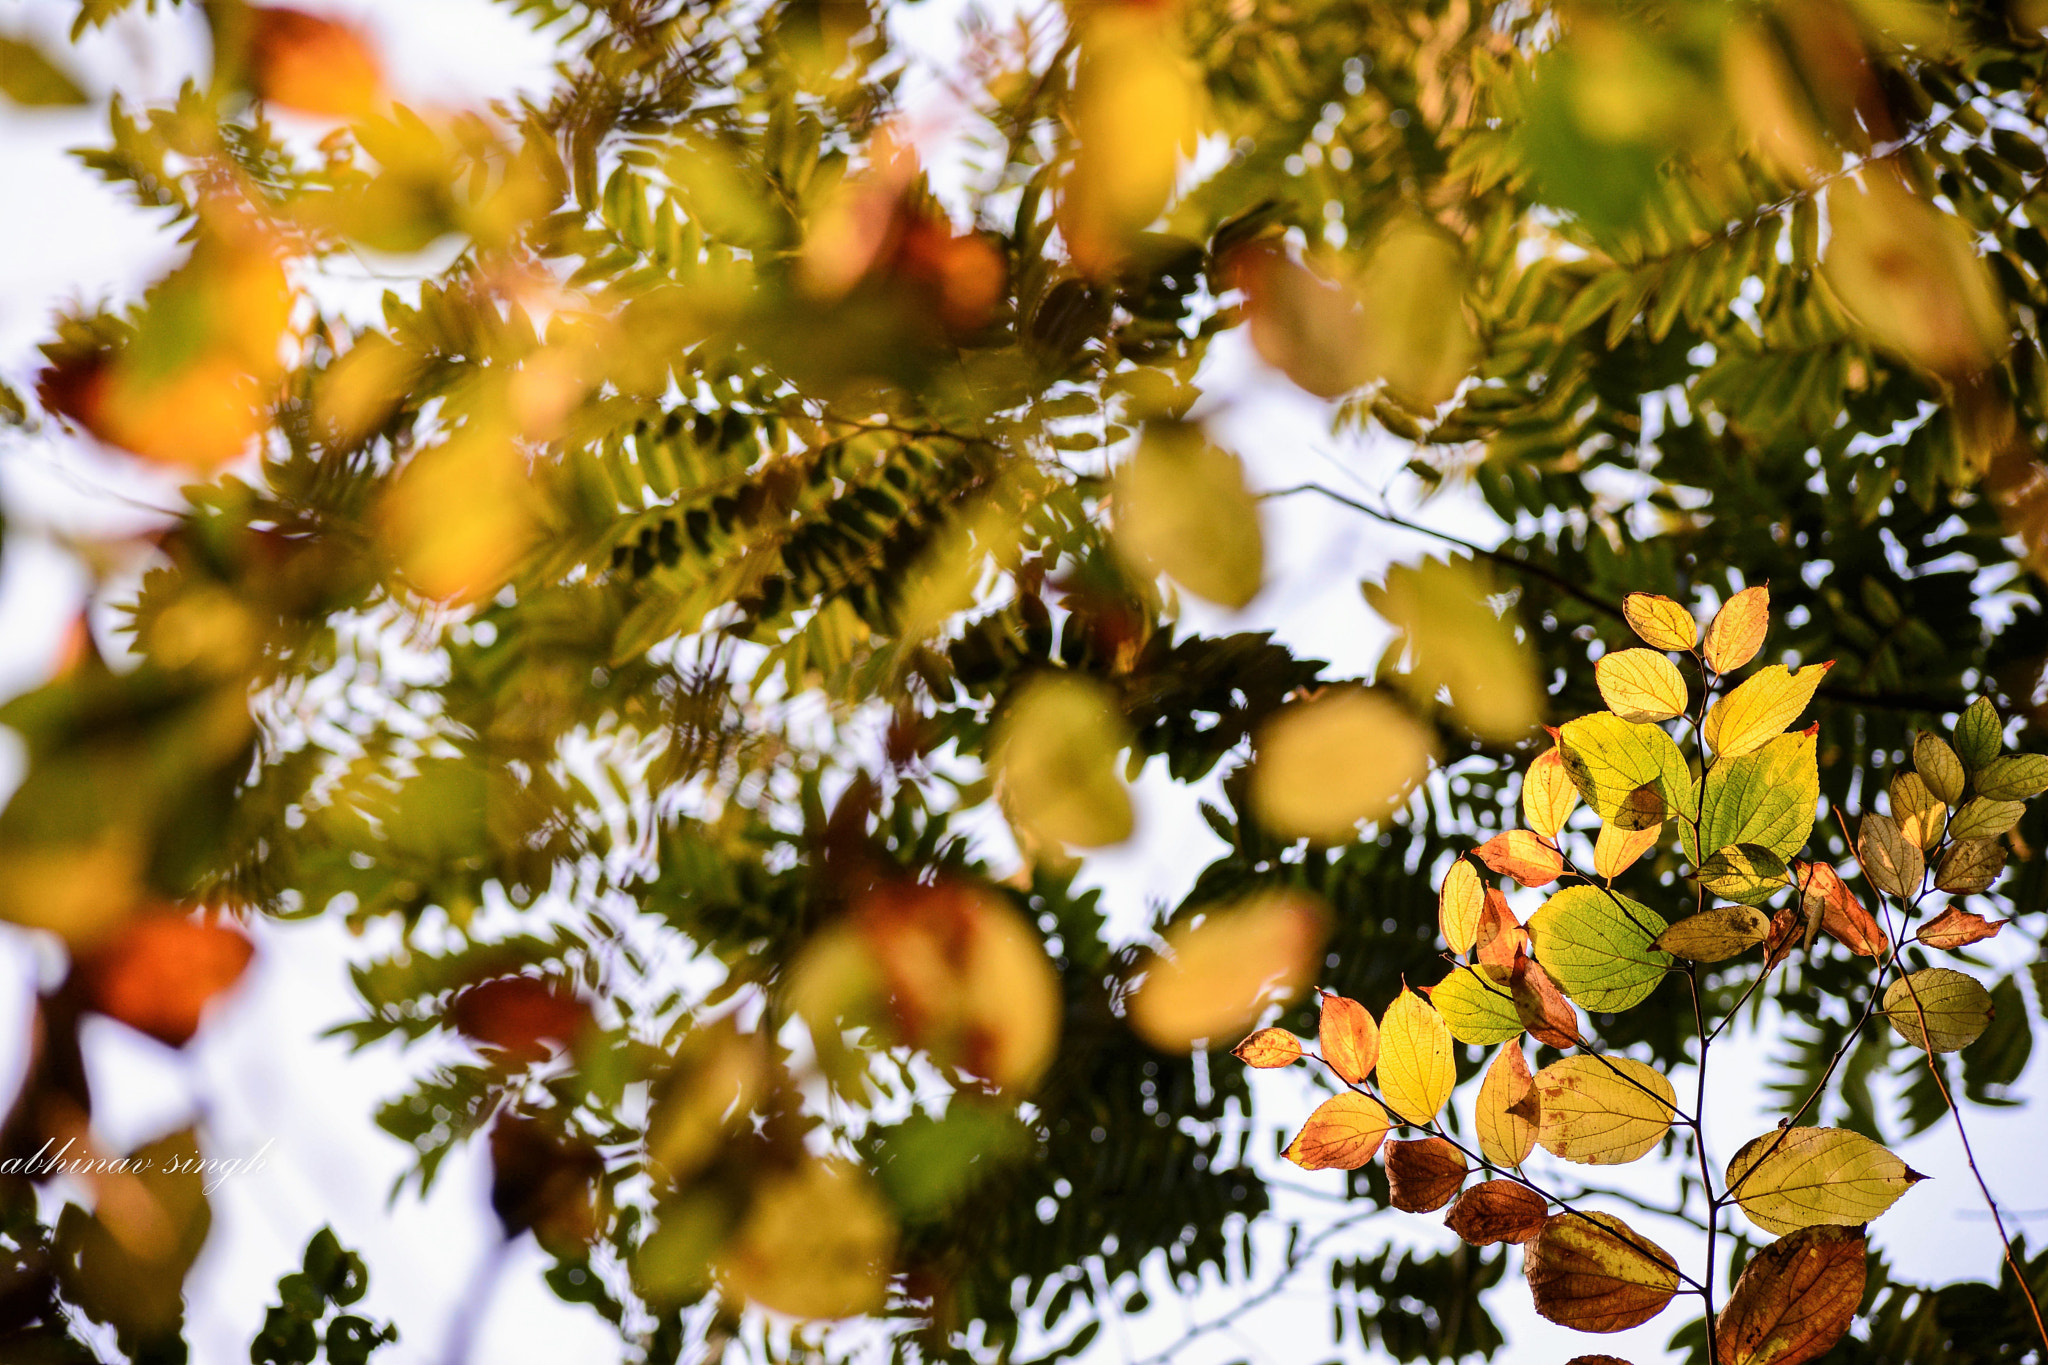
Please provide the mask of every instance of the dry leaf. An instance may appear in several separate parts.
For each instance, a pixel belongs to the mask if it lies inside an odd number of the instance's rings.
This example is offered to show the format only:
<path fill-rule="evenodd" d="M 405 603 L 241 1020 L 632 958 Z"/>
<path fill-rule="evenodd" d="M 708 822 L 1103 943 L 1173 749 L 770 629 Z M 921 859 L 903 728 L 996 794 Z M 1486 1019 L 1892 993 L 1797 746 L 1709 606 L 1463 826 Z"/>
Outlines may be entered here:
<path fill-rule="evenodd" d="M 1519 1109 L 1533 1092 L 1533 1078 L 1518 1038 L 1510 1040 L 1500 1048 L 1483 1078 L 1475 1106 L 1475 1130 L 1480 1149 L 1487 1160 L 1499 1166 L 1520 1167 L 1535 1145 L 1541 1115 L 1525 1118 Z"/>
<path fill-rule="evenodd" d="M 1952 950 L 1996 936 L 2008 922 L 2004 920 L 1990 921 L 1979 915 L 1951 906 L 1922 927 L 1915 936 L 1916 941 L 1929 947 Z"/>
<path fill-rule="evenodd" d="M 1386 1144 L 1386 1166 L 1390 1189 L 1390 1202 L 1395 1208 L 1410 1212 L 1430 1212 L 1443 1207 L 1455 1197 L 1468 1172 L 1467 1162 L 1456 1147 L 1442 1138 L 1433 1136 L 1420 1139 L 1392 1141 Z"/>
<path fill-rule="evenodd" d="M 1333 994 L 1324 994 L 1321 1000 L 1319 1038 L 1322 1059 L 1346 1084 L 1362 1085 L 1376 1066 L 1380 1052 L 1379 1030 L 1371 1014 L 1357 1001 Z"/>
<path fill-rule="evenodd" d="M 1461 1193 L 1446 1215 L 1445 1224 L 1469 1245 L 1486 1246 L 1501 1243 L 1523 1244 L 1540 1234 L 1547 1217 L 1547 1202 L 1542 1196 L 1516 1181 L 1494 1178 Z"/>
<path fill-rule="evenodd" d="M 1526 1251 L 1525 1272 L 1538 1314 L 1549 1320 L 1580 1331 L 1603 1333 L 1620 1331 L 1646 1323 L 1664 1309 L 1678 1289 L 1677 1265 L 1669 1255 L 1613 1215 L 1564 1213 L 1551 1216 Z"/>
<path fill-rule="evenodd" d="M 1716 1322 L 1716 1365 L 1800 1365 L 1827 1353 L 1845 1333 L 1861 1305 L 1865 1287 L 1867 1243 L 1860 1229 L 1823 1225 L 1798 1231 L 1760 1250 L 1750 1258 Z"/>

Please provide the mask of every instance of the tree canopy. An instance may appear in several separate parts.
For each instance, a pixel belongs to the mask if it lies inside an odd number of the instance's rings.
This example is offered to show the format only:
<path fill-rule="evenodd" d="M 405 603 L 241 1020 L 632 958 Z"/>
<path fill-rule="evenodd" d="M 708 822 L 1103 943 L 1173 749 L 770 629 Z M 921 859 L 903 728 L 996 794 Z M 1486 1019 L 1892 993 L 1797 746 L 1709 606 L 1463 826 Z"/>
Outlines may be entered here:
<path fill-rule="evenodd" d="M 975 10 L 945 74 L 958 125 L 937 140 L 915 128 L 899 7 L 848 0 L 514 0 L 561 59 L 549 90 L 479 110 L 438 109 L 389 87 L 374 42 L 332 16 L 208 0 L 208 67 L 161 106 L 97 94 L 62 43 L 0 34 L 0 91 L 25 106 L 105 100 L 108 134 L 79 157 L 185 248 L 148 291 L 53 318 L 39 369 L 0 397 L 20 444 L 77 435 L 192 479 L 138 586 L 107 580 L 120 629 L 82 634 L 58 675 L 0 709 L 27 762 L 0 819 L 0 919 L 63 945 L 0 1143 L 0 1335 L 10 1359 L 182 1361 L 181 1288 L 209 1226 L 186 1131 L 62 1207 L 27 1158 L 93 1129 L 79 1021 L 105 1015 L 180 1047 L 245 968 L 255 919 L 396 923 L 404 946 L 354 965 L 357 1046 L 450 1033 L 474 1045 L 378 1114 L 427 1187 L 453 1149 L 487 1149 L 503 1233 L 539 1241 L 553 1292 L 612 1323 L 633 1359 L 1057 1360 L 1086 1352 L 1147 1263 L 1183 1287 L 1245 1284 L 1269 1198 L 1246 1068 L 1291 1063 L 1313 1035 L 1329 1096 L 1287 1152 L 1363 1208 L 1450 1209 L 1457 1249 L 1399 1252 L 1361 1235 L 1330 1268 L 1336 1351 L 1444 1361 L 1502 1349 L 1481 1294 L 1519 1264 L 1541 1312 L 1574 1326 L 1632 1326 L 1694 1288 L 1721 1317 L 1668 1320 L 1695 1361 L 2041 1361 L 2048 1257 L 2004 1236 L 2002 1282 L 1929 1287 L 1894 1279 L 1856 1231 L 1918 1178 L 1881 1145 L 2003 1102 L 2031 1055 L 2030 983 L 1972 945 L 2038 944 L 2048 913 L 2041 688 L 2048 675 L 2044 132 L 2048 9 L 2030 0 L 1196 5 L 1116 0 Z M 1360 585 L 1393 642 L 1365 678 L 1296 652 L 1265 621 L 1274 502 L 1325 499 L 1374 532 L 1416 525 L 1395 508 L 1466 488 L 1498 524 Z M 1215 429 L 1215 354 L 1242 341 L 1347 435 L 1405 445 L 1400 504 L 1333 484 L 1326 461 L 1266 488 Z M 1214 856 L 1137 940 L 1113 930 L 1088 860 L 1138 838 L 1131 787 L 1147 771 L 1202 790 Z M 282 1283 L 256 1361 L 365 1360 L 391 1331 L 347 1310 L 376 1272 L 325 1233 Z M 1742 1263 L 1676 1264 L 1642 1215 L 1512 1177 L 1535 1146 L 1569 1163 L 1659 1154 L 1673 1174 L 1664 1217 L 1724 1231 Z M 1766 999 L 1787 1018 L 1774 1134 L 1702 1133 L 1709 1021 L 1752 1022 Z M 335 283 L 365 259 L 415 277 L 360 308 Z M 1799 1180 L 1859 1189 L 1815 1222 Z M 74 39 L 130 6 L 83 0 Z"/>

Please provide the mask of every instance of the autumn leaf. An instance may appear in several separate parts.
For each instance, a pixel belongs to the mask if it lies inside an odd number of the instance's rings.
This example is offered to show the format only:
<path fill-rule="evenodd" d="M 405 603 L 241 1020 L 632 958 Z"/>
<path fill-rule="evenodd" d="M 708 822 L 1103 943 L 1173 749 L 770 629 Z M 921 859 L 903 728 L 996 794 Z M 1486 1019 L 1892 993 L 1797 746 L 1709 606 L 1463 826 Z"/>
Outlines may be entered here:
<path fill-rule="evenodd" d="M 1352 1085 L 1364 1084 L 1377 1063 L 1380 1049 L 1379 1032 L 1376 1022 L 1362 1004 L 1345 997 L 1325 993 L 1320 1002 L 1319 1042 L 1322 1059 L 1339 1078 Z"/>
<path fill-rule="evenodd" d="M 1022 833 L 1041 845 L 1093 848 L 1120 844 L 1134 833 L 1135 817 L 1131 799 L 1116 764 L 1117 755 L 1130 741 L 1128 728 L 1108 687 L 1077 674 L 1043 674 L 1025 682 L 1005 704 L 994 737 L 998 779 L 1004 806 Z"/>
<path fill-rule="evenodd" d="M 1653 947 L 1690 961 L 1709 963 L 1723 961 L 1763 942 L 1769 933 L 1769 918 L 1760 911 L 1747 905 L 1713 907 L 1672 923 L 1653 943 Z"/>
<path fill-rule="evenodd" d="M 1233 1055 L 1254 1068 L 1268 1069 L 1287 1066 L 1305 1055 L 1298 1039 L 1290 1032 L 1277 1028 L 1260 1029 L 1246 1038 L 1233 1051 Z"/>
<path fill-rule="evenodd" d="M 1869 177 L 1862 181 L 1837 180 L 1825 195 L 1831 234 L 1823 269 L 1825 279 L 1874 342 L 1936 373 L 1957 376 L 1976 374 L 1997 361 L 2009 346 L 2005 311 L 1994 277 L 1961 220 L 1907 190 L 1898 178 Z"/>
<path fill-rule="evenodd" d="M 1796 675 L 1780 664 L 1764 667 L 1717 702 L 1707 712 L 1703 729 L 1705 743 L 1719 758 L 1730 759 L 1751 753 L 1784 732 L 1809 705 L 1816 689 L 1832 665 L 1832 661 L 1801 668 Z"/>
<path fill-rule="evenodd" d="M 1463 1155 L 1449 1141 L 1433 1136 L 1420 1139 L 1396 1140 L 1386 1144 L 1386 1166 L 1390 1190 L 1389 1201 L 1395 1208 L 1410 1212 L 1430 1212 L 1443 1207 L 1455 1197 L 1469 1170 Z"/>
<path fill-rule="evenodd" d="M 1927 968 L 1891 982 L 1883 999 L 1883 1014 L 1901 1037 L 1914 1047 L 1944 1053 L 1958 1051 L 1975 1041 L 1989 1026 L 1995 1012 L 1990 994 L 1976 979 L 1962 972 L 1946 968 Z"/>
<path fill-rule="evenodd" d="M 1476 856 L 1494 873 L 1511 877 L 1523 887 L 1540 887 L 1556 880 L 1563 872 L 1563 859 L 1559 850 L 1547 840 L 1528 830 L 1509 830 L 1489 840 L 1474 851 Z"/>
<path fill-rule="evenodd" d="M 1306 837 L 1328 845 L 1352 840 L 1359 821 L 1385 819 L 1427 774 L 1436 746 L 1432 735 L 1403 707 L 1383 693 L 1353 687 L 1336 689 L 1283 708 L 1262 726 L 1255 738 L 1251 786 L 1252 808 L 1261 825 L 1286 838 Z"/>
<path fill-rule="evenodd" d="M 1631 866 L 1660 841 L 1663 833 L 1662 823 L 1643 829 L 1629 829 L 1615 823 L 1602 824 L 1595 846 L 1595 870 L 1598 875 L 1610 881 Z"/>
<path fill-rule="evenodd" d="M 2024 804 L 2016 801 L 2000 801 L 1978 796 L 1965 803 L 1954 815 L 1949 828 L 1950 837 L 1958 840 L 1992 838 L 2005 834 L 2015 826 L 2024 812 Z"/>
<path fill-rule="evenodd" d="M 1481 1153 L 1496 1166 L 1519 1167 L 1534 1148 L 1541 1115 L 1527 1117 L 1521 1111 L 1525 1100 L 1533 1093 L 1533 1078 L 1518 1038 L 1512 1039 L 1499 1050 L 1484 1076 L 1475 1105 L 1475 1130 Z"/>
<path fill-rule="evenodd" d="M 1940 737 L 1929 732 L 1919 732 L 1916 736 L 1913 750 L 1916 770 L 1923 782 L 1936 798 L 1949 805 L 1959 802 L 1964 791 L 1967 775 L 1961 760 L 1954 749 Z"/>
<path fill-rule="evenodd" d="M 1540 1120 L 1536 1142 L 1561 1159 L 1589 1165 L 1624 1164 L 1644 1156 L 1662 1140 L 1675 1115 L 1675 1093 L 1668 1080 L 1646 1064 L 1622 1057 L 1573 1056 L 1552 1063 L 1535 1074 L 1532 1087 Z"/>
<path fill-rule="evenodd" d="M 1862 1135 L 1844 1129 L 1793 1127 L 1774 1130 L 1745 1143 L 1728 1164 L 1726 1185 L 1750 1220 L 1765 1231 L 1781 1235 L 1816 1226 L 1857 1226 L 1883 1214 L 1921 1177 L 1894 1154 Z"/>
<path fill-rule="evenodd" d="M 1702 652 L 1708 666 L 1718 673 L 1729 673 L 1748 663 L 1760 649 L 1769 625 L 1769 602 L 1768 585 L 1746 588 L 1732 596 L 1714 616 L 1705 631 Z"/>
<path fill-rule="evenodd" d="M 517 1061 L 544 1061 L 552 1051 L 569 1047 L 590 1023 L 589 1007 L 568 986 L 528 976 L 507 976 L 479 982 L 460 990 L 449 1007 L 448 1021 L 458 1032 Z"/>
<path fill-rule="evenodd" d="M 1366 1165 L 1377 1152 L 1394 1122 L 1384 1107 L 1370 1097 L 1347 1091 L 1330 1098 L 1315 1110 L 1284 1152 L 1286 1158 L 1306 1170 L 1355 1169 Z"/>
<path fill-rule="evenodd" d="M 1858 859 L 1865 874 L 1879 890 L 1909 901 L 1919 894 L 1924 874 L 1924 859 L 1918 844 L 1906 837 L 1892 818 L 1881 814 L 1865 815 L 1860 825 L 1857 846 Z"/>
<path fill-rule="evenodd" d="M 1516 1181 L 1494 1178 L 1462 1192 L 1446 1215 L 1445 1224 L 1466 1243 L 1480 1247 L 1502 1243 L 1518 1244 L 1528 1242 L 1541 1233 L 1547 1217 L 1547 1202 L 1543 1196 Z"/>
<path fill-rule="evenodd" d="M 135 920 L 121 929 L 115 938 L 80 954 L 75 968 L 90 1008 L 172 1047 L 182 1047 L 196 1034 L 208 1005 L 239 982 L 254 954 L 253 944 L 240 929 L 226 922 L 197 920 L 177 914 L 159 914 Z"/>
<path fill-rule="evenodd" d="M 1801 889 L 1803 918 L 1810 924 L 1817 915 L 1819 927 L 1844 945 L 1851 953 L 1875 958 L 1883 956 L 1890 942 L 1868 911 L 1849 889 L 1834 867 L 1824 862 L 1794 865 L 1794 876 Z"/>
<path fill-rule="evenodd" d="M 1510 979 L 1513 1004 L 1521 1023 L 1538 1042 L 1560 1049 L 1577 1046 L 1581 1039 L 1577 1013 L 1541 966 L 1525 955 L 1516 959 Z"/>
<path fill-rule="evenodd" d="M 312 116 L 337 119 L 360 119 L 372 113 L 383 99 L 383 75 L 375 50 L 358 28 L 329 18 L 286 7 L 253 6 L 248 9 L 250 50 L 248 57 L 252 90 L 261 99 Z"/>
<path fill-rule="evenodd" d="M 1836 1226 L 1805 1228 L 1763 1248 L 1750 1258 L 1715 1324 L 1716 1365 L 1800 1365 L 1825 1354 L 1843 1336 L 1860 1307 L 1865 1289 L 1867 1244 L 1861 1229 Z"/>
<path fill-rule="evenodd" d="M 1699 880 L 1708 891 L 1723 898 L 1753 905 L 1767 900 L 1788 883 L 1788 872 L 1785 864 L 1775 852 L 1761 845 L 1739 844 L 1720 849 L 1709 855 L 1699 869 Z"/>
<path fill-rule="evenodd" d="M 1782 906 L 1772 915 L 1769 932 L 1765 941 L 1765 971 L 1768 972 L 1788 957 L 1793 948 L 1803 943 L 1805 923 L 1802 908 L 1791 904 Z"/>
<path fill-rule="evenodd" d="M 2048 790 L 2048 755 L 2032 754 L 2017 754 L 1996 758 L 1987 764 L 1976 774 L 1975 787 L 1978 796 L 1997 801 L 2025 801 Z"/>
<path fill-rule="evenodd" d="M 2008 855 L 2006 846 L 1996 838 L 1955 839 L 1944 852 L 1936 869 L 1936 887 L 1942 891 L 1961 894 L 1983 892 L 2002 874 Z"/>
<path fill-rule="evenodd" d="M 1453 951 L 1461 954 L 1468 953 L 1474 945 L 1485 900 L 1485 888 L 1477 869 L 1461 855 L 1454 860 L 1442 884 L 1439 899 L 1440 928 L 1446 941 Z"/>
<path fill-rule="evenodd" d="M 1456 965 L 1444 980 L 1426 990 L 1429 998 L 1457 1042 L 1487 1046 L 1520 1036 L 1524 1028 L 1511 990 L 1511 972 L 1490 964 Z"/>
<path fill-rule="evenodd" d="M 1657 723 L 1685 714 L 1690 697 L 1683 676 L 1666 656 L 1652 649 L 1632 648 L 1604 654 L 1595 664 L 1596 685 L 1610 712 L 1627 721 Z"/>
<path fill-rule="evenodd" d="M 755 1304 L 803 1319 L 837 1319 L 878 1310 L 884 1303 L 896 1233 L 886 1204 L 862 1169 L 836 1158 L 810 1158 L 791 1171 L 770 1174 L 756 1185 L 743 1222 L 721 1255 L 717 1273 L 729 1291 Z"/>
<path fill-rule="evenodd" d="M 1502 970 L 1512 970 L 1513 963 L 1528 950 L 1530 940 L 1526 929 L 1515 916 L 1504 895 L 1496 888 L 1489 887 L 1486 891 L 1475 946 L 1474 958 L 1478 963 Z"/>
<path fill-rule="evenodd" d="M 1660 726 L 1631 722 L 1604 710 L 1566 722 L 1559 732 L 1557 750 L 1581 796 L 1604 822 L 1619 823 L 1625 828 L 1641 828 L 1662 822 L 1666 812 L 1693 810 L 1693 782 L 1685 760 L 1670 736 Z M 1647 785 L 1661 801 L 1661 809 L 1647 808 L 1635 794 Z"/>
<path fill-rule="evenodd" d="M 1526 1250 L 1525 1271 L 1537 1312 L 1544 1318 L 1575 1330 L 1597 1333 L 1617 1332 L 1643 1324 L 1661 1312 L 1679 1288 L 1675 1262 L 1668 1254 L 1612 1214 L 1563 1213 L 1552 1215 Z"/>
<path fill-rule="evenodd" d="M 1948 808 L 1917 774 L 1900 771 L 1894 775 L 1888 787 L 1888 793 L 1892 816 L 1899 825 L 1902 835 L 1925 851 L 1933 849 L 1940 842 L 1947 823 Z"/>
<path fill-rule="evenodd" d="M 1651 946 L 1667 927 L 1659 915 L 1624 895 L 1590 886 L 1572 886 L 1554 894 L 1531 917 L 1527 926 L 1536 958 L 1571 1000 L 1592 1012 L 1613 1013 L 1632 1008 L 1654 991 L 1671 965 L 1671 956 Z"/>
<path fill-rule="evenodd" d="M 1714 762 L 1703 783 L 1697 836 L 1689 823 L 1681 826 L 1686 853 L 1696 866 L 1715 850 L 1732 845 L 1753 844 L 1767 848 L 1782 858 L 1791 858 L 1805 843 L 1811 831 L 1819 795 L 1816 727 L 1805 731 L 1775 737 L 1755 752 Z"/>
<path fill-rule="evenodd" d="M 1271 893 L 1208 912 L 1200 922 L 1185 922 L 1168 931 L 1163 951 L 1149 956 L 1139 968 L 1143 978 L 1128 1003 L 1131 1025 L 1148 1043 L 1164 1051 L 1187 1052 L 1198 1040 L 1233 1037 L 1252 1025 L 1270 1004 L 1295 999 L 1320 961 L 1328 917 L 1319 903 L 1288 893 Z"/>
<path fill-rule="evenodd" d="M 1922 927 L 1915 936 L 1916 941 L 1929 947 L 1952 950 L 1996 936 L 2008 922 L 2004 920 L 1990 921 L 1979 915 L 1951 906 Z"/>
<path fill-rule="evenodd" d="M 1404 1121 L 1419 1125 L 1431 1124 L 1449 1097 L 1456 1080 L 1450 1032 L 1441 1015 L 1425 999 L 1405 988 L 1386 1009 L 1381 1025 L 1380 1089 L 1388 1107 Z"/>
<path fill-rule="evenodd" d="M 1633 592 L 1626 595 L 1623 602 L 1624 619 L 1637 636 L 1656 649 L 1681 652 L 1690 651 L 1698 638 L 1695 619 L 1686 608 L 1670 598 L 1644 592 Z"/>
<path fill-rule="evenodd" d="M 1554 840 L 1570 815 L 1578 800 L 1578 793 L 1558 751 L 1554 746 L 1537 757 L 1524 775 L 1521 796 L 1521 802 L 1525 820 L 1531 829 L 1543 837 Z"/>
<path fill-rule="evenodd" d="M 1163 423 L 1149 424 L 1135 452 L 1116 474 L 1112 501 L 1116 511 L 1115 545 L 1142 574 L 1163 573 L 1199 597 L 1233 610 L 1247 606 L 1263 583 L 1265 553 L 1258 501 L 1247 487 L 1240 457 L 1205 440 L 1197 428 Z"/>

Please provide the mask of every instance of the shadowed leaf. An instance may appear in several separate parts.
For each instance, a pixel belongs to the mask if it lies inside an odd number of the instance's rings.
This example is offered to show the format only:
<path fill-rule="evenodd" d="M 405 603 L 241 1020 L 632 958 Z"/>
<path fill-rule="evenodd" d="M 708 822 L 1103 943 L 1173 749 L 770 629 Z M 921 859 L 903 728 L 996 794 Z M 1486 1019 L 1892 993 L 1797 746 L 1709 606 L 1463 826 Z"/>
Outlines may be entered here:
<path fill-rule="evenodd" d="M 1551 1216 L 1526 1251 L 1525 1271 L 1537 1312 L 1546 1319 L 1579 1331 L 1607 1333 L 1638 1326 L 1659 1314 L 1678 1290 L 1677 1266 L 1668 1254 L 1613 1215 L 1563 1213 Z"/>

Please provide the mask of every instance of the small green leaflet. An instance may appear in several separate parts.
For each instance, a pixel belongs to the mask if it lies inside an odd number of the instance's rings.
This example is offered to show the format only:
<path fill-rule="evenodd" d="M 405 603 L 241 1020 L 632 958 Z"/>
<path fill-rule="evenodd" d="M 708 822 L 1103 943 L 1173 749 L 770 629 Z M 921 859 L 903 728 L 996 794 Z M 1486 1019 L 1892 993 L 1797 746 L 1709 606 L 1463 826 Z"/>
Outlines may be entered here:
<path fill-rule="evenodd" d="M 1442 1016 L 1453 1037 L 1462 1043 L 1490 1045 L 1518 1037 L 1525 1029 L 1513 1000 L 1507 973 L 1501 968 L 1483 965 L 1455 967 L 1445 979 L 1427 991 L 1428 998 Z"/>

